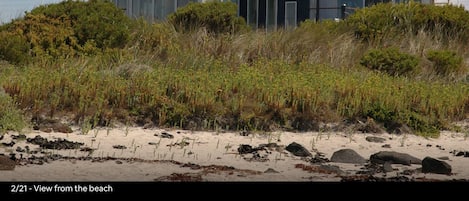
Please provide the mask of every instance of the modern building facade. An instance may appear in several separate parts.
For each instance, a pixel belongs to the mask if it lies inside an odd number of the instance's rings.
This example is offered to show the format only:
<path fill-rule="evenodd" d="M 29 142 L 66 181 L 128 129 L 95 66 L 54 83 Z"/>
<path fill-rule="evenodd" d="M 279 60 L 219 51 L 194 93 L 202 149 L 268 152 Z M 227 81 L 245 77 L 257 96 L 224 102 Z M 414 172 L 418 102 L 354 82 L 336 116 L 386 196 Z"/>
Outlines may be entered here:
<path fill-rule="evenodd" d="M 354 12 L 355 9 L 373 5 L 379 3 L 402 3 L 410 1 L 408 0 L 219 0 L 225 2 L 229 1 L 238 4 L 238 15 L 244 18 L 248 24 L 254 28 L 272 30 L 280 28 L 289 28 L 296 27 L 299 23 L 308 19 L 316 20 L 333 19 L 341 19 Z M 142 17 L 150 21 L 164 21 L 168 15 L 174 12 L 180 7 L 186 6 L 189 2 L 204 2 L 208 0 L 112 0 L 118 7 L 124 10 L 128 16 L 136 18 Z M 413 1 L 427 4 L 441 3 L 439 1 L 450 1 L 448 0 L 415 0 Z"/>

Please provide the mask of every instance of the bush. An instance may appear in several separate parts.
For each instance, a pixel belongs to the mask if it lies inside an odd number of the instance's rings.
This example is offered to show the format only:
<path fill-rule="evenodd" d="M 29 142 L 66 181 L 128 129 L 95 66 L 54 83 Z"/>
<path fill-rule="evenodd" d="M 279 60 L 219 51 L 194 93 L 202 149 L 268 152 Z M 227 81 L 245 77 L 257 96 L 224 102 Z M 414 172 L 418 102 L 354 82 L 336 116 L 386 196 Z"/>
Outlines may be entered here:
<path fill-rule="evenodd" d="M 436 73 L 441 76 L 445 76 L 463 74 L 465 73 L 465 67 L 463 64 L 463 58 L 456 53 L 456 52 L 448 50 L 433 50 L 427 52 L 427 59 L 431 61 L 433 64 L 433 68 Z"/>
<path fill-rule="evenodd" d="M 394 76 L 409 75 L 417 70 L 419 62 L 418 58 L 412 55 L 405 53 L 401 52 L 396 48 L 386 48 L 384 49 L 373 49 L 368 51 L 360 60 L 360 64 L 368 68 L 384 72 L 390 75 Z"/>
<path fill-rule="evenodd" d="M 11 22 L 0 27 L 0 45 L 0 58 L 8 61 L 12 63 L 26 63 L 30 57 L 61 58 L 65 58 L 79 54 L 89 55 L 95 54 L 100 50 L 123 47 L 127 44 L 130 36 L 130 19 L 118 8 L 111 3 L 103 0 L 75 1 L 68 0 L 57 4 L 51 4 L 37 7 L 30 12 L 25 14 L 24 18 L 16 19 Z"/>
<path fill-rule="evenodd" d="M 97 48 L 108 48 L 121 47 L 125 45 L 129 37 L 130 32 L 129 28 L 130 24 L 130 20 L 121 9 L 117 8 L 113 3 L 103 0 L 90 0 L 86 2 L 69 0 L 57 4 L 53 4 L 37 7 L 31 11 L 32 16 L 42 14 L 48 17 L 56 19 L 66 16 L 71 20 L 71 26 L 80 45 L 84 45 L 90 40 L 95 40 Z"/>
<path fill-rule="evenodd" d="M 1 31 L 0 34 L 0 60 L 4 60 L 9 62 L 13 64 L 22 64 L 27 63 L 30 59 L 30 57 L 28 53 L 30 48 L 30 47 L 28 43 L 25 38 L 17 34 L 5 31 Z"/>
<path fill-rule="evenodd" d="M 8 32 L 17 34 L 23 40 L 29 43 L 28 49 L 31 49 L 31 56 L 51 56 L 54 58 L 71 56 L 75 54 L 80 48 L 74 35 L 70 19 L 66 16 L 63 16 L 59 18 L 51 18 L 41 14 L 35 15 L 29 13 L 25 15 L 24 19 L 13 21 L 11 25 L 9 25 Z M 23 53 L 27 53 L 30 51 L 26 51 Z M 23 47 L 24 50 L 27 47 Z"/>
<path fill-rule="evenodd" d="M 205 3 L 190 3 L 168 16 L 168 22 L 174 25 L 178 31 L 189 32 L 205 27 L 209 33 L 233 33 L 245 31 L 248 27 L 243 19 L 237 16 L 237 5 L 231 2 L 209 2 Z"/>
<path fill-rule="evenodd" d="M 384 105 L 377 102 L 373 103 L 374 104 L 369 105 L 369 108 L 365 109 L 365 117 L 370 117 L 376 121 L 384 123 L 384 126 L 387 127 L 388 125 L 398 121 L 398 117 L 396 112 L 395 111 L 388 108 Z"/>
<path fill-rule="evenodd" d="M 460 37 L 466 40 L 469 36 L 468 30 L 469 26 L 469 13 L 462 7 L 458 7 L 450 5 L 440 6 L 430 5 L 410 2 L 405 4 L 395 4 L 389 3 L 383 4 L 379 4 L 361 9 L 348 17 L 345 21 L 352 27 L 358 37 L 366 40 L 375 39 L 381 39 L 388 34 L 388 36 L 400 36 L 409 32 L 416 33 L 421 30 L 430 31 L 434 31 L 443 35 L 448 39 Z"/>
<path fill-rule="evenodd" d="M 403 120 L 403 122 L 411 128 L 417 134 L 428 137 L 438 137 L 440 133 L 440 128 L 441 130 L 444 126 L 434 118 L 430 117 L 427 115 L 423 115 L 416 112 L 406 112 L 400 115 Z"/>

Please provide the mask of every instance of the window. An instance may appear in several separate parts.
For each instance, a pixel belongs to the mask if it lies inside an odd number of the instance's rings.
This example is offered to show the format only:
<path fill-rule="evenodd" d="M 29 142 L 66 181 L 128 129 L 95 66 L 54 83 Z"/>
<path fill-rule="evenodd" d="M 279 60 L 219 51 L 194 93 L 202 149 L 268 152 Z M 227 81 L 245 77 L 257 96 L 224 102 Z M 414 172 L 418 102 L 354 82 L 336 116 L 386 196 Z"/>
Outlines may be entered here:
<path fill-rule="evenodd" d="M 266 29 L 269 30 L 274 30 L 276 29 L 277 19 L 277 0 L 267 0 L 266 3 L 267 3 L 266 8 Z"/>
<path fill-rule="evenodd" d="M 258 13 L 258 0 L 248 0 L 247 11 L 248 9 L 247 16 L 247 23 L 253 27 L 253 28 L 257 28 L 258 22 L 257 23 Z"/>
<path fill-rule="evenodd" d="M 285 28 L 287 29 L 291 29 L 297 26 L 297 2 L 291 2 L 287 1 L 286 3 L 285 1 Z"/>

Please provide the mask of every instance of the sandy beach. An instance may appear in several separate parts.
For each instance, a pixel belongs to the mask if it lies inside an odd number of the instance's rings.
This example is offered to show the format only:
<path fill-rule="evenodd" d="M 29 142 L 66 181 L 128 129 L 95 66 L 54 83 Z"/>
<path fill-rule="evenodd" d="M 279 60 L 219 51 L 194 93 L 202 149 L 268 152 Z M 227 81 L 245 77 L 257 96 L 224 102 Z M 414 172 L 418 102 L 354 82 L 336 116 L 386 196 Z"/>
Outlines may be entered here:
<path fill-rule="evenodd" d="M 83 135 L 79 128 L 74 128 L 72 133 L 45 132 L 32 130 L 21 136 L 17 133 L 10 132 L 0 141 L 3 145 L 0 150 L 4 157 L 11 157 L 13 153 L 16 164 L 13 169 L 0 171 L 0 181 L 117 181 L 121 182 L 160 181 L 266 181 L 333 182 L 355 180 L 397 179 L 407 181 L 465 181 L 469 179 L 469 158 L 463 155 L 469 146 L 469 141 L 464 133 L 443 131 L 438 139 L 425 138 L 409 134 L 375 134 L 332 132 L 306 132 L 302 133 L 284 132 L 211 132 L 168 129 L 146 129 L 139 127 L 123 127 L 119 128 L 97 128 Z M 392 170 L 378 171 L 382 165 L 376 165 L 375 172 L 370 171 L 370 156 L 381 151 L 389 151 L 408 154 L 422 160 L 426 157 L 431 157 L 450 165 L 451 174 L 431 173 L 422 173 L 422 164 L 391 164 Z M 364 163 L 347 163 L 330 161 L 334 153 L 342 149 L 352 149 L 367 161 Z M 77 144 L 75 148 L 55 148 L 34 144 L 34 138 L 58 142 L 66 140 Z M 311 155 L 297 156 L 285 148 L 294 142 L 304 147 Z M 368 137 L 377 137 L 385 140 L 381 142 L 371 142 Z"/>

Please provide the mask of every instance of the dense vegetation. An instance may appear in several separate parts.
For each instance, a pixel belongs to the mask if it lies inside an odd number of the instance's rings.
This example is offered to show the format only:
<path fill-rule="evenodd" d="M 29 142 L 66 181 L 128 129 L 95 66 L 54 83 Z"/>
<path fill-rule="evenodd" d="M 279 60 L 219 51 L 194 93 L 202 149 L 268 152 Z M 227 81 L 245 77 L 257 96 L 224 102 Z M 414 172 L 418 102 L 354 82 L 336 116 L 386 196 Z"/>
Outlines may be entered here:
<path fill-rule="evenodd" d="M 469 14 L 460 8 L 449 6 L 439 7 L 415 4 L 383 4 L 363 9 L 341 22 L 324 21 L 319 23 L 307 21 L 295 30 L 279 30 L 266 33 L 259 30 L 237 32 L 224 26 L 212 26 L 213 21 L 203 23 L 206 17 L 194 18 L 201 21 L 198 28 L 181 29 L 181 20 L 154 23 L 124 18 L 122 13 L 110 3 L 95 0 L 87 2 L 68 2 L 36 8 L 24 17 L 0 27 L 0 58 L 5 60 L 0 66 L 0 108 L 0 132 L 7 130 L 19 130 L 30 120 L 38 117 L 67 119 L 75 125 L 109 126 L 118 123 L 195 129 L 264 130 L 319 130 L 321 123 L 339 122 L 372 119 L 391 132 L 397 127 L 407 125 L 416 133 L 427 136 L 437 136 L 440 130 L 453 128 L 450 123 L 469 117 L 469 81 L 467 75 L 468 46 L 465 42 L 468 29 Z M 188 12 L 186 8 L 173 15 L 172 20 Z M 448 26 L 458 29 L 440 32 L 438 28 Z M 234 12 L 227 19 L 237 19 Z M 209 3 L 198 6 L 215 6 Z M 214 15 L 223 15 L 214 11 Z"/>

